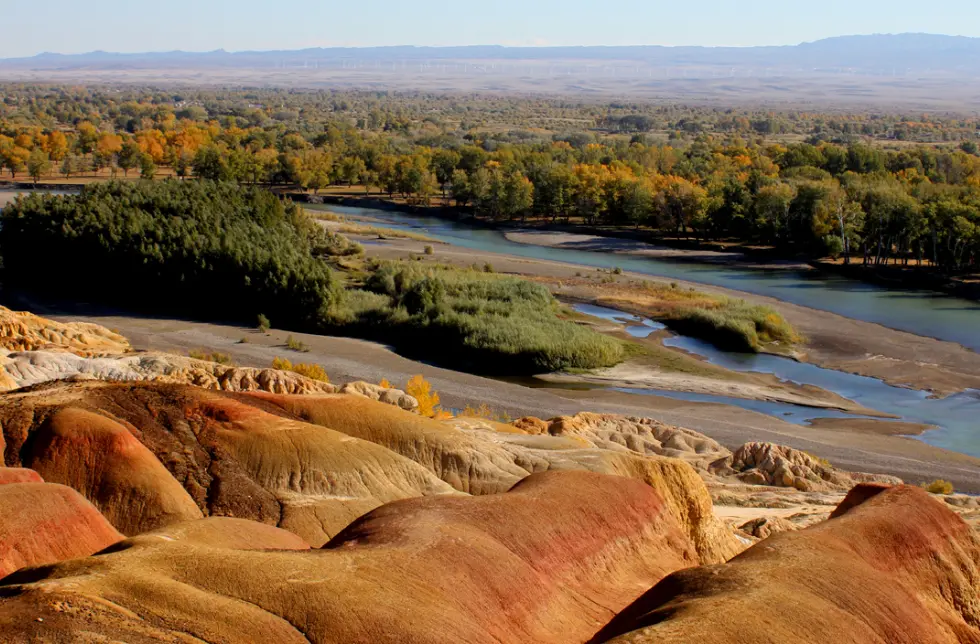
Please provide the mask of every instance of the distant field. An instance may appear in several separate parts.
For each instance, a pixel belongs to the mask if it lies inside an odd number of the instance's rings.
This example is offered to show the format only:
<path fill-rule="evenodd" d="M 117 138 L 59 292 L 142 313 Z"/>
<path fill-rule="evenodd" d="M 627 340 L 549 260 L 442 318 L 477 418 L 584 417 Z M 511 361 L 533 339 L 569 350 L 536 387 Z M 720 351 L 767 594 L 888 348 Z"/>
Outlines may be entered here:
<path fill-rule="evenodd" d="M 608 100 L 610 96 L 693 104 L 756 106 L 797 109 L 816 108 L 846 111 L 888 106 L 920 110 L 973 110 L 980 101 L 980 86 L 975 79 L 942 74 L 931 77 L 861 75 L 845 73 L 815 73 L 802 70 L 788 75 L 768 75 L 764 72 L 710 69 L 652 68 L 575 61 L 565 65 L 508 60 L 473 65 L 473 61 L 445 61 L 439 65 L 415 65 L 398 69 L 369 66 L 346 68 L 331 67 L 239 68 L 44 69 L 0 67 L 0 81 L 69 83 L 74 84 L 152 84 L 158 86 L 260 86 L 315 89 L 385 89 L 426 92 L 573 95 L 580 99 Z"/>

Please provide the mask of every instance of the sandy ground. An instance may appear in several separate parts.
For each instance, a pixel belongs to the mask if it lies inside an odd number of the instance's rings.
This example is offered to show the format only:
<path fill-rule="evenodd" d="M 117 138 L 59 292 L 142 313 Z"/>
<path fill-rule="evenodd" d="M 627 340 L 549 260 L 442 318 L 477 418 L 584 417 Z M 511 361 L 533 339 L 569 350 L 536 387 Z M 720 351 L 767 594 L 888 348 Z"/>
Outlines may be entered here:
<path fill-rule="evenodd" d="M 913 439 L 842 428 L 799 427 L 773 417 L 726 405 L 688 402 L 655 396 L 638 396 L 613 391 L 534 388 L 439 368 L 401 357 L 383 345 L 354 339 L 298 334 L 291 334 L 309 346 L 309 353 L 298 354 L 285 348 L 288 333 L 275 330 L 266 335 L 244 327 L 168 319 L 155 319 L 83 307 L 69 310 L 19 302 L 4 303 L 63 320 L 93 321 L 126 335 L 137 349 L 186 353 L 196 348 L 227 352 L 238 365 L 268 367 L 276 356 L 322 365 L 335 383 L 359 380 L 378 382 L 384 377 L 401 386 L 414 374 L 423 374 L 441 395 L 444 406 L 457 409 L 483 403 L 514 418 L 526 415 L 551 417 L 587 411 L 653 418 L 704 433 L 733 449 L 751 440 L 789 445 L 816 454 L 845 469 L 890 474 L 912 482 L 931 481 L 941 477 L 954 482 L 958 491 L 980 493 L 980 459 L 935 448 Z"/>
<path fill-rule="evenodd" d="M 1 209 L 13 200 L 19 193 L 10 191 L 0 191 L 0 209 Z"/>
<path fill-rule="evenodd" d="M 695 251 L 657 246 L 634 240 L 561 232 L 545 231 L 517 230 L 505 233 L 507 239 L 516 243 L 529 244 L 562 249 L 621 253 L 661 259 L 685 259 L 694 261 L 714 263 L 727 263 L 744 259 L 744 254 L 704 250 Z"/>
<path fill-rule="evenodd" d="M 601 386 L 685 392 L 791 404 L 823 409 L 833 409 L 855 414 L 885 418 L 889 415 L 863 407 L 835 394 L 813 387 L 803 388 L 779 387 L 751 382 L 724 381 L 712 378 L 665 372 L 657 372 L 628 362 L 612 368 L 597 370 L 588 374 L 551 374 L 541 377 L 544 381 L 562 384 L 574 383 L 593 384 Z"/>
<path fill-rule="evenodd" d="M 811 269 L 808 264 L 790 260 L 779 260 L 763 263 L 746 260 L 744 253 L 702 250 L 678 249 L 655 245 L 636 240 L 552 231 L 515 230 L 504 234 L 508 240 L 518 243 L 536 245 L 570 250 L 606 252 L 640 256 L 651 258 L 719 264 L 736 264 L 740 266 L 751 267 L 759 266 L 784 268 Z"/>
<path fill-rule="evenodd" d="M 772 417 L 725 405 L 684 402 L 655 396 L 638 396 L 608 391 L 581 391 L 557 389 L 536 389 L 425 365 L 402 357 L 382 345 L 354 339 L 292 334 L 310 347 L 310 353 L 298 354 L 285 348 L 286 332 L 273 331 L 267 336 L 247 328 L 201 323 L 101 314 L 57 317 L 91 321 L 116 329 L 131 339 L 137 348 L 184 352 L 203 347 L 228 353 L 237 363 L 248 366 L 269 366 L 275 356 L 322 364 L 334 381 L 341 382 L 360 379 L 377 382 L 386 377 L 395 384 L 404 384 L 413 375 L 423 373 L 442 397 L 445 406 L 457 408 L 483 403 L 512 417 L 531 415 L 546 417 L 588 411 L 650 417 L 703 432 L 732 448 L 752 440 L 786 444 L 817 454 L 846 469 L 892 474 L 914 482 L 942 478 L 954 481 L 958 490 L 980 492 L 980 460 L 935 448 L 912 439 L 836 429 L 830 430 L 797 426 Z"/>

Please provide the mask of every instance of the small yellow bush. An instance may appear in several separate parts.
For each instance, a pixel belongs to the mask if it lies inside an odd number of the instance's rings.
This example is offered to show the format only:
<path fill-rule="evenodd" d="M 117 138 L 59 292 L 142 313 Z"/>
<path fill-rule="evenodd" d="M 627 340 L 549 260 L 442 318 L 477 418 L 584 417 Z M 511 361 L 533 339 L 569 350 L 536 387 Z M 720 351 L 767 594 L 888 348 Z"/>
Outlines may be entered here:
<path fill-rule="evenodd" d="M 386 379 L 388 378 L 383 378 L 379 384 L 379 386 L 385 389 L 393 389 L 394 387 L 391 382 Z"/>
<path fill-rule="evenodd" d="M 439 394 L 432 390 L 431 384 L 425 380 L 423 376 L 420 374 L 411 378 L 408 382 L 405 389 L 406 393 L 416 399 L 419 403 L 419 411 L 420 415 L 431 418 L 435 417 L 440 410 L 439 406 L 440 400 Z"/>
<path fill-rule="evenodd" d="M 216 363 L 223 365 L 230 365 L 233 363 L 230 355 L 217 352 L 209 352 L 202 350 L 189 350 L 189 356 L 193 359 Z"/>
<path fill-rule="evenodd" d="M 460 417 L 476 418 L 498 422 L 506 424 L 512 420 L 507 413 L 497 413 L 487 404 L 483 402 L 480 406 L 475 408 L 469 405 L 460 413 Z"/>
<path fill-rule="evenodd" d="M 950 482 L 942 479 L 938 479 L 930 483 L 922 485 L 926 491 L 932 494 L 945 495 L 950 495 L 954 493 L 954 485 Z"/>
<path fill-rule="evenodd" d="M 292 372 L 310 379 L 326 383 L 330 382 L 329 377 L 323 368 L 317 364 L 305 364 L 301 363 L 293 364 L 288 359 L 277 357 L 273 360 L 272 367 L 275 369 Z"/>

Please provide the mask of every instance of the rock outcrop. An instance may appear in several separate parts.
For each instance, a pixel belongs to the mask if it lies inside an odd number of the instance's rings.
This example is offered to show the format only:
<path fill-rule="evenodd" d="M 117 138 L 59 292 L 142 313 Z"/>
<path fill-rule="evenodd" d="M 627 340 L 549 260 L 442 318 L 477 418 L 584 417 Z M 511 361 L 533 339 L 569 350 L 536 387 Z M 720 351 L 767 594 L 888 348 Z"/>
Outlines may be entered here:
<path fill-rule="evenodd" d="M 828 521 L 801 531 L 778 534 L 758 544 L 726 564 L 679 571 L 663 580 L 603 629 L 593 642 L 736 644 L 749 641 L 764 644 L 786 642 L 852 644 L 949 644 L 980 641 L 980 542 L 976 533 L 949 509 L 916 487 L 858 486 Z"/>
<path fill-rule="evenodd" d="M 70 488 L 48 483 L 29 482 L 25 483 L 8 482 L 0 485 L 0 579 L 23 567 L 44 565 L 93 554 L 123 539 L 122 535 L 115 530 L 85 498 Z"/>
<path fill-rule="evenodd" d="M 740 530 L 747 535 L 760 540 L 769 538 L 775 534 L 797 530 L 799 528 L 795 524 L 783 518 L 770 516 L 753 519 L 739 526 Z"/>
<path fill-rule="evenodd" d="M 418 400 L 401 390 L 383 387 L 374 384 L 361 381 L 344 384 L 339 390 L 340 393 L 354 395 L 396 406 L 404 410 L 414 412 L 418 410 L 419 406 Z M 277 393 L 295 393 L 293 392 L 273 392 Z"/>
<path fill-rule="evenodd" d="M 584 642 L 638 594 L 670 572 L 700 563 L 696 552 L 653 488 L 639 482 L 581 472 L 563 472 L 530 476 L 508 493 L 481 497 L 436 497 L 391 503 L 353 523 L 318 553 L 283 549 L 283 537 L 264 526 L 258 535 L 246 523 L 235 528 L 237 543 L 221 546 L 225 527 L 184 528 L 140 536 L 118 545 L 113 554 L 13 574 L 0 592 L 0 641 L 58 641 L 65 633 L 84 632 L 93 640 L 129 641 L 314 642 L 425 644 L 523 642 L 558 643 Z"/>
<path fill-rule="evenodd" d="M 744 547 L 730 530 L 713 516 L 710 496 L 700 476 L 689 464 L 677 459 L 642 454 L 628 449 L 600 447 L 581 436 L 543 436 L 501 432 L 466 422 L 466 429 L 409 414 L 391 406 L 372 405 L 370 401 L 351 397 L 285 396 L 253 394 L 254 398 L 267 402 L 300 419 L 381 445 L 419 464 L 459 491 L 475 495 L 500 494 L 527 476 L 538 472 L 575 470 L 622 476 L 645 482 L 661 492 L 674 518 L 684 527 L 704 561 L 725 561 Z"/>
<path fill-rule="evenodd" d="M 91 500 L 120 531 L 132 535 L 207 515 L 238 517 L 287 528 L 314 545 L 320 545 L 361 515 L 389 501 L 433 494 L 456 494 L 455 490 L 421 466 L 381 446 L 291 418 L 247 395 L 215 392 L 189 386 L 157 384 L 113 384 L 93 383 L 51 384 L 0 398 L 0 419 L 6 444 L 5 465 L 35 468 L 50 481 L 72 486 Z M 351 396 L 335 397 L 360 401 L 374 409 L 392 409 L 412 420 L 417 416 L 377 402 Z"/>
<path fill-rule="evenodd" d="M 720 476 L 734 476 L 748 484 L 793 488 L 805 492 L 823 492 L 832 491 L 845 492 L 862 482 L 878 482 L 890 485 L 902 484 L 900 480 L 893 477 L 846 472 L 836 469 L 828 463 L 800 450 L 768 443 L 747 443 L 730 455 L 711 464 L 709 471 Z"/>
<path fill-rule="evenodd" d="M 533 417 L 520 419 L 514 423 L 515 427 L 529 434 L 573 437 L 579 437 L 588 441 L 591 445 L 604 449 L 635 452 L 644 455 L 654 455 L 682 459 L 701 469 L 706 469 L 709 464 L 730 455 L 729 450 L 710 438 L 693 431 L 676 427 L 651 419 L 584 412 L 571 417 L 560 417 L 545 421 Z"/>
<path fill-rule="evenodd" d="M 16 312 L 0 305 L 0 348 L 13 352 L 53 350 L 64 351 L 80 356 L 91 356 L 123 353 L 131 350 L 131 345 L 126 338 L 99 325 L 75 322 L 71 323 L 61 323 L 26 312 Z"/>
<path fill-rule="evenodd" d="M 6 390 L 27 387 L 58 380 L 86 381 L 93 380 L 116 382 L 155 382 L 177 384 L 188 384 L 212 390 L 238 392 L 261 391 L 289 394 L 310 394 L 335 393 L 338 387 L 287 371 L 229 366 L 190 358 L 155 352 L 92 357 L 82 357 L 61 351 L 33 351 L 13 353 L 0 357 L 0 365 L 8 381 Z"/>

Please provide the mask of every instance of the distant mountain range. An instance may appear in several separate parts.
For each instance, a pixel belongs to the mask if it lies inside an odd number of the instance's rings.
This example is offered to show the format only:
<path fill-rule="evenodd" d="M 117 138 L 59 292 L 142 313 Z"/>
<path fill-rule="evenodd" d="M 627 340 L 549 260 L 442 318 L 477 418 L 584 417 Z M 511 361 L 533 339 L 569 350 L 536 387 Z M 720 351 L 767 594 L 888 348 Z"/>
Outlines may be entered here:
<path fill-rule="evenodd" d="M 33 70 L 207 68 L 267 68 L 340 64 L 354 60 L 367 63 L 396 62 L 422 63 L 508 61 L 561 62 L 584 61 L 629 63 L 657 67 L 723 67 L 728 66 L 778 70 L 795 69 L 836 71 L 843 69 L 859 73 L 901 73 L 916 72 L 980 74 L 980 38 L 922 34 L 901 34 L 839 37 L 791 46 L 739 47 L 666 47 L 662 46 L 516 47 L 489 46 L 435 47 L 400 46 L 361 48 L 318 48 L 286 51 L 202 52 L 171 52 L 122 54 L 99 51 L 74 55 L 46 53 L 27 58 L 0 59 L 0 69 Z"/>

